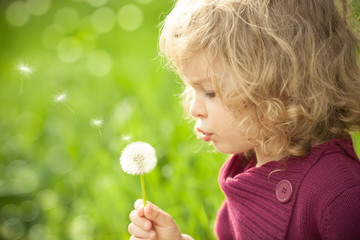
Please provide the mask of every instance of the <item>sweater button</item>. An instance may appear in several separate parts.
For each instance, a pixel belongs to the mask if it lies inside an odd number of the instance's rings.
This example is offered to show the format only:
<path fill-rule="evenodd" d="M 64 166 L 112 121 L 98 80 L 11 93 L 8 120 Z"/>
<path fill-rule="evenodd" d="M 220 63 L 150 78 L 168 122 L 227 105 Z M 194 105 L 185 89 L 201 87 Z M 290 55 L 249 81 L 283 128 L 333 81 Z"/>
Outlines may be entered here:
<path fill-rule="evenodd" d="M 275 192 L 277 200 L 281 202 L 281 203 L 285 203 L 288 202 L 291 198 L 293 190 L 292 185 L 288 180 L 282 180 L 277 184 Z"/>

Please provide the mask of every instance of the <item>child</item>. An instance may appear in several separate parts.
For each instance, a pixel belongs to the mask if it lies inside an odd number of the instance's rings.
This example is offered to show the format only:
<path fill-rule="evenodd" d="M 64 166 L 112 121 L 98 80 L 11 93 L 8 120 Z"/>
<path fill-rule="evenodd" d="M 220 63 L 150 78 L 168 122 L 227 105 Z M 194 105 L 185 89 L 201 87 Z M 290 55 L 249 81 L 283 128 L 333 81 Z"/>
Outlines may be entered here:
<path fill-rule="evenodd" d="M 360 162 L 355 153 L 349 132 L 360 130 L 360 74 L 357 60 L 359 40 L 346 21 L 347 8 L 345 0 L 338 4 L 331 0 L 179 0 L 165 20 L 160 39 L 160 49 L 169 59 L 187 86 L 184 94 L 190 105 L 190 114 L 197 119 L 195 127 L 204 141 L 210 141 L 219 152 L 233 155 L 223 166 L 219 175 L 220 186 L 225 195 L 225 200 L 217 216 L 215 231 L 219 239 L 360 239 Z M 133 239 L 152 239 L 165 240 L 192 239 L 182 234 L 171 216 L 150 202 L 144 209 L 142 200 L 135 202 L 135 209 L 130 215 L 129 231 Z"/>

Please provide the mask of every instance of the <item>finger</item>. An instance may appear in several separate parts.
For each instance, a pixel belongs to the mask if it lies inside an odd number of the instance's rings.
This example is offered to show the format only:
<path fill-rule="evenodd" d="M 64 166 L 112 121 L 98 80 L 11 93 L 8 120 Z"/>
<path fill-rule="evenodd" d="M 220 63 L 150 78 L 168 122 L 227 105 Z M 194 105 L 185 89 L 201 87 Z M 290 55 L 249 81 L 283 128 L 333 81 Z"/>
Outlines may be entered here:
<path fill-rule="evenodd" d="M 134 205 L 135 209 L 136 210 L 139 217 L 144 217 L 144 210 L 143 199 L 139 199 L 137 200 L 136 200 Z M 154 208 L 159 209 L 157 206 L 152 203 L 148 201 L 146 203 Z"/>
<path fill-rule="evenodd" d="M 131 236 L 130 239 L 131 240 L 152 240 L 156 238 L 151 239 L 147 239 L 139 238 L 135 236 Z"/>
<path fill-rule="evenodd" d="M 134 208 L 137 210 L 140 206 L 143 206 L 143 199 L 137 199 L 134 204 Z"/>
<path fill-rule="evenodd" d="M 150 239 L 138 238 L 138 237 L 132 235 L 130 238 L 130 240 L 152 240 Z"/>
<path fill-rule="evenodd" d="M 144 206 L 144 204 L 143 199 L 137 199 L 134 204 L 134 208 L 137 210 L 139 208 Z M 148 201 L 146 201 L 147 205 L 153 205 L 151 206 L 158 207 L 152 203 Z"/>
<path fill-rule="evenodd" d="M 153 239 L 155 235 L 154 231 L 146 231 L 143 229 L 139 227 L 133 223 L 130 223 L 128 227 L 128 232 L 134 236 L 135 237 L 141 239 Z"/>
<path fill-rule="evenodd" d="M 143 240 L 145 239 L 141 239 L 134 236 L 131 236 L 129 240 Z"/>
<path fill-rule="evenodd" d="M 153 205 L 149 204 L 150 205 L 145 206 L 144 211 L 144 216 L 148 219 L 154 222 L 156 225 L 161 226 L 168 226 L 170 221 L 171 223 L 173 220 L 171 216 L 167 213 L 163 211 L 159 208 Z"/>
<path fill-rule="evenodd" d="M 144 207 L 142 206 L 140 207 L 136 210 L 135 210 L 138 216 L 140 217 L 144 217 Z"/>
<path fill-rule="evenodd" d="M 143 217 L 139 216 L 135 210 L 134 210 L 130 213 L 129 217 L 131 221 L 132 222 L 139 227 L 145 230 L 150 230 L 152 227 L 151 221 L 150 221 Z"/>

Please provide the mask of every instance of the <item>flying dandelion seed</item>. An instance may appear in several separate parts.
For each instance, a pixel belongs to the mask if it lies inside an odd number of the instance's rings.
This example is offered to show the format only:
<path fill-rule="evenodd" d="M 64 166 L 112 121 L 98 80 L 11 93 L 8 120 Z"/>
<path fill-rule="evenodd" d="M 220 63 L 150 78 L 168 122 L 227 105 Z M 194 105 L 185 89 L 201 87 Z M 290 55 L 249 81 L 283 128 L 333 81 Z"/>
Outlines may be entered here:
<path fill-rule="evenodd" d="M 153 170 L 156 165 L 157 161 L 155 149 L 148 143 L 139 141 L 131 143 L 125 147 L 121 154 L 120 161 L 121 166 L 124 171 L 129 174 L 134 175 L 140 175 L 142 192 L 144 203 L 146 206 L 146 194 L 144 181 L 144 177 L 143 175 Z"/>
<path fill-rule="evenodd" d="M 122 138 L 122 140 L 127 141 L 128 141 L 132 138 L 131 137 L 127 135 L 123 135 Z"/>
<path fill-rule="evenodd" d="M 57 103 L 62 102 L 66 99 L 67 95 L 67 93 L 59 93 L 59 94 L 55 96 L 55 102 Z"/>
<path fill-rule="evenodd" d="M 18 69 L 23 75 L 30 75 L 32 73 L 32 69 L 28 66 L 24 65 L 20 65 L 19 64 Z"/>
<path fill-rule="evenodd" d="M 29 79 L 31 74 L 34 72 L 34 69 L 22 61 L 20 60 L 17 65 L 16 68 L 19 72 L 21 76 L 20 94 L 21 97 L 23 92 L 24 79 Z"/>
<path fill-rule="evenodd" d="M 100 118 L 95 118 L 91 119 L 91 122 L 90 122 L 93 127 L 97 128 L 100 136 L 102 136 L 101 130 L 100 129 L 103 125 L 103 120 Z"/>
<path fill-rule="evenodd" d="M 75 113 L 66 102 L 68 94 L 65 92 L 61 92 L 63 93 L 60 93 L 54 96 L 54 99 L 55 103 L 60 103 L 64 104 L 65 107 L 69 109 L 68 110 L 72 112 L 73 113 Z"/>

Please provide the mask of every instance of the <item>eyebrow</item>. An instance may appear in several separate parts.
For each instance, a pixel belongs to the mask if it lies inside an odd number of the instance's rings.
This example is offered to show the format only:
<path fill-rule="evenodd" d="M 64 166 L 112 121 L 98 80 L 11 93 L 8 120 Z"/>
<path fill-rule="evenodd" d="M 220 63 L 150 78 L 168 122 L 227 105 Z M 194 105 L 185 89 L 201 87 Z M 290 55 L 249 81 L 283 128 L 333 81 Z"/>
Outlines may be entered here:
<path fill-rule="evenodd" d="M 189 84 L 192 85 L 196 86 L 201 85 L 205 83 L 209 83 L 212 84 L 210 80 L 209 79 L 205 77 L 204 78 L 200 78 L 193 80 L 188 79 L 190 78 L 185 77 L 184 81 Z"/>

